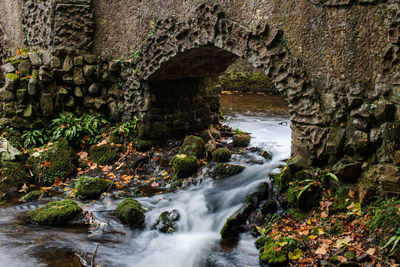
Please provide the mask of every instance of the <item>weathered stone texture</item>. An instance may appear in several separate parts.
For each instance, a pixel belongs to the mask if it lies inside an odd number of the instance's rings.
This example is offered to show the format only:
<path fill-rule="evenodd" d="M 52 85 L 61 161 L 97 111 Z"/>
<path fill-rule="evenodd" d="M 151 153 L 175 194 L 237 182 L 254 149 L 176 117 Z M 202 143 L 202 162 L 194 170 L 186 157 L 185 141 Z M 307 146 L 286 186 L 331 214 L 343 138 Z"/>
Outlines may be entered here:
<path fill-rule="evenodd" d="M 31 47 L 50 48 L 50 49 L 66 47 L 88 49 L 92 43 L 94 30 L 93 15 L 91 0 L 49 0 L 45 1 L 27 0 L 24 4 L 23 20 L 27 45 Z"/>

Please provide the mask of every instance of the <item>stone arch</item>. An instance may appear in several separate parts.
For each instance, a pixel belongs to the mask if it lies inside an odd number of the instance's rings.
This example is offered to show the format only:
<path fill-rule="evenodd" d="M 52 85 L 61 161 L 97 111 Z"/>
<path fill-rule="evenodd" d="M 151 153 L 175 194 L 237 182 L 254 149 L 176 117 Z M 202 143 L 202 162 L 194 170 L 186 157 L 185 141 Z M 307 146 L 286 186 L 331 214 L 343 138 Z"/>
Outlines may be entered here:
<path fill-rule="evenodd" d="M 125 111 L 125 119 L 139 113 L 145 122 L 149 125 L 148 130 L 161 129 L 159 125 L 153 123 L 158 104 L 152 104 L 155 94 L 163 86 L 167 89 L 179 87 L 183 84 L 176 82 L 188 79 L 195 83 L 194 79 L 198 78 L 196 86 L 203 88 L 201 92 L 205 92 L 204 87 L 207 87 L 206 78 L 219 73 L 226 69 L 234 58 L 244 58 L 256 68 L 262 69 L 289 103 L 292 132 L 292 150 L 294 154 L 301 154 L 310 158 L 317 158 L 321 156 L 324 150 L 324 139 L 327 134 L 317 91 L 313 88 L 299 59 L 292 55 L 285 46 L 285 37 L 283 32 L 268 25 L 260 25 L 256 30 L 252 31 L 237 23 L 226 18 L 224 13 L 218 5 L 211 6 L 206 4 L 201 4 L 187 21 L 178 21 L 173 17 L 157 22 L 145 45 L 142 46 L 140 55 L 135 61 L 135 73 L 139 74 L 140 78 L 133 74 L 128 84 L 137 88 L 143 99 L 134 105 L 128 105 Z M 168 122 L 168 118 L 164 116 L 160 118 Z M 130 94 L 128 89 L 126 99 L 129 99 Z"/>

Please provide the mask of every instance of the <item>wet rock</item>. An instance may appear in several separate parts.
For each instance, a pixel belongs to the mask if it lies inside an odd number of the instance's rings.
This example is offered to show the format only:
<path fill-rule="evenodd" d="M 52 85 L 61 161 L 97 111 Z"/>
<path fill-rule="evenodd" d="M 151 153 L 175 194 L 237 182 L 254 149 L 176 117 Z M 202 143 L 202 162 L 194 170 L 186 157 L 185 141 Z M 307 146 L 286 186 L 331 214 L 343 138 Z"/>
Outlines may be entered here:
<path fill-rule="evenodd" d="M 250 144 L 251 136 L 247 134 L 235 134 L 233 137 L 233 147 L 246 147 Z"/>
<path fill-rule="evenodd" d="M 13 92 L 8 90 L 6 90 L 6 88 L 2 87 L 4 88 L 0 88 L 0 101 L 3 101 L 8 102 L 14 100 L 15 96 Z"/>
<path fill-rule="evenodd" d="M 291 207 L 300 209 L 302 211 L 308 211 L 312 209 L 314 207 L 318 206 L 322 197 L 322 189 L 320 186 L 316 185 L 313 184 L 300 194 L 301 190 L 303 187 L 302 185 L 300 188 L 298 184 L 294 184 L 290 186 L 289 187 L 287 191 L 287 199 Z"/>
<path fill-rule="evenodd" d="M 184 154 L 188 156 L 194 156 L 198 159 L 199 159 L 203 158 L 205 151 L 205 144 L 202 138 L 196 136 L 190 135 L 192 136 L 187 136 L 184 140 L 183 144 L 180 149 L 179 154 Z"/>
<path fill-rule="evenodd" d="M 12 73 L 7 73 L 5 77 L 5 89 L 9 91 L 14 91 L 16 89 L 19 82 L 20 77 L 16 74 Z"/>
<path fill-rule="evenodd" d="M 115 215 L 123 222 L 130 226 L 131 228 L 135 229 L 142 228 L 144 227 L 145 219 L 145 213 L 139 202 L 131 198 L 126 198 L 118 205 L 115 211 Z"/>
<path fill-rule="evenodd" d="M 37 92 L 38 83 L 36 79 L 34 77 L 30 77 L 28 85 L 28 94 L 32 96 L 36 94 Z"/>
<path fill-rule="evenodd" d="M 220 163 L 213 169 L 213 170 L 211 174 L 212 177 L 217 178 L 224 178 L 236 175 L 242 172 L 245 168 L 245 167 L 238 165 L 230 164 L 224 163 L 226 164 Z"/>
<path fill-rule="evenodd" d="M 215 127 L 211 127 L 208 129 L 203 131 L 200 136 L 206 142 L 207 142 L 212 138 L 217 139 L 221 138 L 221 132 L 214 128 Z"/>
<path fill-rule="evenodd" d="M 361 131 L 364 131 L 365 132 L 369 130 L 369 124 L 367 120 L 363 118 L 357 118 L 353 120 L 353 126 L 357 129 Z"/>
<path fill-rule="evenodd" d="M 396 108 L 394 104 L 388 101 L 385 100 L 381 100 L 377 102 L 376 107 L 374 111 L 374 115 L 378 121 L 382 122 L 381 123 L 393 120 L 395 112 L 396 112 Z"/>
<path fill-rule="evenodd" d="M 77 66 L 83 66 L 84 62 L 84 56 L 80 55 L 82 56 L 78 56 L 74 57 L 74 65 Z"/>
<path fill-rule="evenodd" d="M 73 76 L 73 80 L 75 85 L 84 85 L 86 82 L 84 77 L 82 68 L 78 68 L 74 70 Z"/>
<path fill-rule="evenodd" d="M 14 73 L 16 70 L 14 66 L 10 63 L 6 63 L 8 64 L 5 64 L 0 67 L 2 72 L 6 74 L 10 73 Z"/>
<path fill-rule="evenodd" d="M 95 64 L 97 61 L 97 57 L 96 55 L 88 54 L 86 55 L 84 55 L 84 59 L 86 63 L 91 64 Z"/>
<path fill-rule="evenodd" d="M 56 69 L 60 68 L 61 66 L 61 61 L 59 57 L 53 55 L 52 57 L 51 55 L 50 64 L 51 68 Z"/>
<path fill-rule="evenodd" d="M 8 193 L 15 192 L 24 184 L 28 182 L 30 177 L 23 163 L 17 162 L 7 162 L 5 161 L 0 163 L 0 193 L 7 195 Z"/>
<path fill-rule="evenodd" d="M 359 162 L 355 161 L 348 157 L 344 157 L 335 164 L 333 168 L 333 172 L 341 181 L 348 182 L 356 182 L 359 177 L 360 177 L 361 173 L 361 165 L 363 165 Z"/>
<path fill-rule="evenodd" d="M 75 186 L 76 192 L 76 196 L 80 199 L 86 200 L 87 199 L 98 199 L 103 193 L 108 191 L 111 187 L 112 186 L 112 182 L 99 178 L 95 178 L 83 176 L 81 177 L 80 177 Z"/>
<path fill-rule="evenodd" d="M 193 175 L 197 172 L 198 168 L 197 158 L 194 156 L 188 156 L 184 154 L 178 154 L 173 157 L 170 162 L 170 165 L 172 165 L 173 173 L 173 177 L 179 179 L 188 177 Z"/>
<path fill-rule="evenodd" d="M 272 157 L 271 153 L 265 150 L 261 152 L 261 156 L 268 160 L 271 160 L 272 158 Z"/>
<path fill-rule="evenodd" d="M 170 212 L 168 211 L 163 212 L 159 217 L 154 228 L 161 232 L 166 233 L 172 233 L 176 231 L 177 227 L 177 223 L 176 223 L 180 218 L 178 211 L 174 209 L 174 210 Z"/>
<path fill-rule="evenodd" d="M 53 103 L 53 98 L 51 94 L 42 94 L 40 101 L 40 106 L 42 110 L 44 116 L 49 117 L 50 117 L 54 114 Z"/>
<path fill-rule="evenodd" d="M 37 67 L 41 65 L 42 65 L 42 60 L 39 54 L 35 53 L 29 53 L 29 55 L 28 55 L 31 62 L 32 66 Z"/>
<path fill-rule="evenodd" d="M 40 81 L 45 82 L 50 82 L 54 79 L 53 78 L 51 74 L 48 69 L 49 68 L 47 68 L 43 66 L 42 65 L 39 69 L 38 76 Z"/>
<path fill-rule="evenodd" d="M 120 147 L 116 146 L 107 144 L 102 144 L 104 145 L 94 145 L 90 147 L 88 154 L 90 159 L 94 162 L 99 164 L 100 165 L 111 165 L 115 163 L 119 158 Z"/>
<path fill-rule="evenodd" d="M 69 200 L 62 200 L 60 201 L 54 201 L 49 203 L 42 207 L 33 210 L 28 212 L 27 215 L 33 223 L 45 225 L 63 225 L 78 217 L 82 214 L 82 210 L 75 201 Z"/>
<path fill-rule="evenodd" d="M 37 182 L 42 183 L 48 185 L 52 185 L 57 178 L 64 180 L 69 177 L 75 172 L 76 168 L 74 164 L 77 160 L 77 156 L 73 150 L 65 139 L 61 139 L 47 144 L 41 147 L 41 152 L 34 152 L 29 156 L 28 162 L 35 177 Z M 48 162 L 45 165 L 44 162 Z"/>
<path fill-rule="evenodd" d="M 0 137 L 0 151 L 1 159 L 4 161 L 13 161 L 21 159 L 21 158 L 23 154 L 17 149 L 12 146 L 8 141 L 8 140 L 2 137 Z"/>
<path fill-rule="evenodd" d="M 38 200 L 43 196 L 43 192 L 42 191 L 34 190 L 36 191 L 32 191 L 24 195 L 21 199 L 22 202 L 30 202 Z"/>
<path fill-rule="evenodd" d="M 269 194 L 269 187 L 268 183 L 264 182 L 258 185 L 254 192 L 251 193 L 246 196 L 244 202 L 249 206 L 248 208 L 252 211 L 254 211 L 262 201 L 267 200 L 268 200 Z"/>
<path fill-rule="evenodd" d="M 30 74 L 31 72 L 31 62 L 28 60 L 21 60 L 21 61 L 18 65 L 18 69 L 20 73 L 20 76 L 23 77 Z"/>
<path fill-rule="evenodd" d="M 231 153 L 228 149 L 224 148 L 220 149 L 218 149 L 213 152 L 212 155 L 212 159 L 216 162 L 227 162 L 229 161 L 231 157 Z"/>
<path fill-rule="evenodd" d="M 71 56 L 66 56 L 63 64 L 63 71 L 68 72 L 72 70 L 73 68 L 73 60 Z"/>
<path fill-rule="evenodd" d="M 101 90 L 98 84 L 97 83 L 93 83 L 93 85 L 92 83 L 88 89 L 88 93 L 92 96 L 100 96 L 101 94 Z"/>
<path fill-rule="evenodd" d="M 267 200 L 262 204 L 261 209 L 262 214 L 265 216 L 269 214 L 273 214 L 277 212 L 278 208 L 278 206 L 275 200 L 269 199 L 271 200 Z"/>

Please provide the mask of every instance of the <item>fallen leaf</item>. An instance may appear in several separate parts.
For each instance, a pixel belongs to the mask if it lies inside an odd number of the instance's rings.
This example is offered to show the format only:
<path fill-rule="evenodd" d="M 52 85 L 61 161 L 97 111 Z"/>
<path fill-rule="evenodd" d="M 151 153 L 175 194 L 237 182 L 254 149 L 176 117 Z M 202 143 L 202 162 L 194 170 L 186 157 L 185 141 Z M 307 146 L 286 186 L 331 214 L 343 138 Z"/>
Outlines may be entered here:
<path fill-rule="evenodd" d="M 301 249 L 298 248 L 296 249 L 292 252 L 289 252 L 288 255 L 289 259 L 294 260 L 295 260 L 299 259 L 303 252 Z"/>
<path fill-rule="evenodd" d="M 375 248 L 370 248 L 365 252 L 370 255 L 371 255 L 371 256 L 375 254 L 376 250 Z"/>
<path fill-rule="evenodd" d="M 20 190 L 19 191 L 19 192 L 23 192 L 26 193 L 29 187 L 25 184 L 24 184 Z"/>
<path fill-rule="evenodd" d="M 335 247 L 339 249 L 344 246 L 349 244 L 352 240 L 353 239 L 349 236 L 346 236 L 345 238 L 337 240 L 336 245 L 335 243 Z"/>
<path fill-rule="evenodd" d="M 60 178 L 56 178 L 56 180 L 54 182 L 53 186 L 56 187 L 61 186 L 63 183 Z"/>

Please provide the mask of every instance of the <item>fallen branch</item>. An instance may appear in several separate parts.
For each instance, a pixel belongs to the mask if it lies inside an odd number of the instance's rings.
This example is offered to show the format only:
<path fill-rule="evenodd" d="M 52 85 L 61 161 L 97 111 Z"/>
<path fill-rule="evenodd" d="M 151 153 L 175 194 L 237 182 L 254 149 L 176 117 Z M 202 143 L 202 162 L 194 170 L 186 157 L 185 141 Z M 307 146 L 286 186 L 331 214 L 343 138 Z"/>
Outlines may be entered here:
<path fill-rule="evenodd" d="M 91 263 L 91 267 L 94 267 L 94 263 L 96 254 L 99 246 L 99 244 L 97 244 L 95 249 L 92 255 Z"/>
<path fill-rule="evenodd" d="M 354 246 L 349 246 L 365 254 L 367 254 L 374 258 L 380 262 L 381 262 L 388 265 L 388 266 L 392 266 L 392 264 L 376 256 L 369 254 L 361 249 L 358 248 Z"/>

